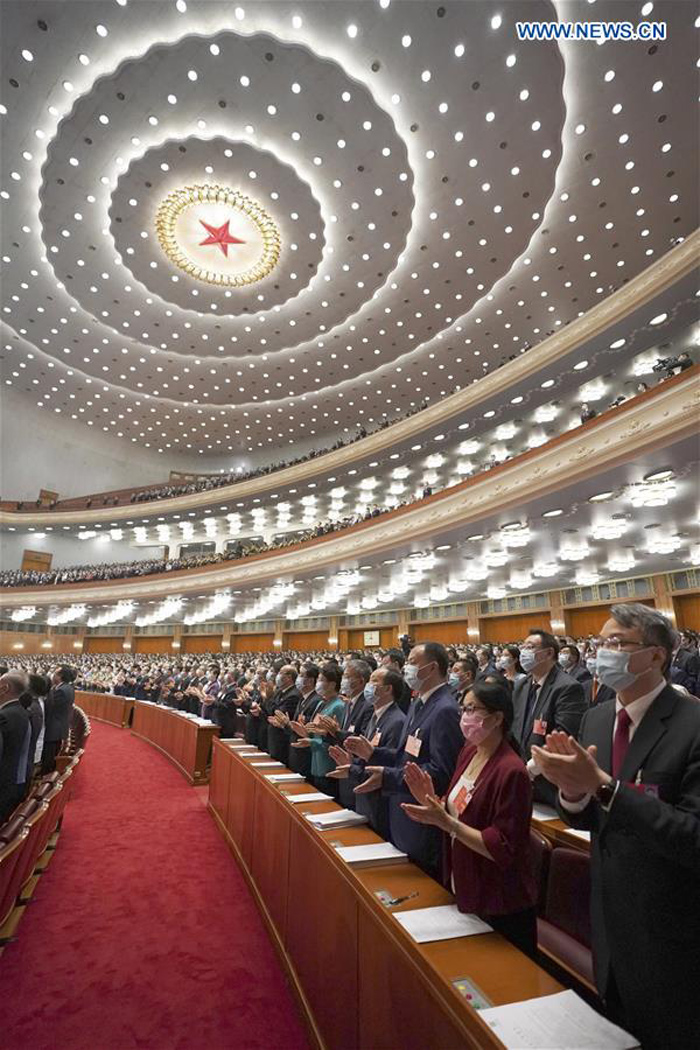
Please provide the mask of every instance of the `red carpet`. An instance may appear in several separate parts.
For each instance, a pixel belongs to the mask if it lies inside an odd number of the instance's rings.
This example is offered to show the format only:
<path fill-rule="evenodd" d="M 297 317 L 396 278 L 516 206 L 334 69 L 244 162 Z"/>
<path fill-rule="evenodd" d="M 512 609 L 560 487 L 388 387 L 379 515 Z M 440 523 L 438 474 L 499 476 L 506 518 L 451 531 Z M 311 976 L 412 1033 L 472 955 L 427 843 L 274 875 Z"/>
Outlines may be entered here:
<path fill-rule="evenodd" d="M 7 1050 L 235 1050 L 308 1050 L 306 1031 L 276 955 L 243 878 L 205 807 L 177 770 L 158 752 L 126 731 L 95 723 L 55 855 L 20 923 L 17 940 L 0 957 L 0 1046 Z"/>

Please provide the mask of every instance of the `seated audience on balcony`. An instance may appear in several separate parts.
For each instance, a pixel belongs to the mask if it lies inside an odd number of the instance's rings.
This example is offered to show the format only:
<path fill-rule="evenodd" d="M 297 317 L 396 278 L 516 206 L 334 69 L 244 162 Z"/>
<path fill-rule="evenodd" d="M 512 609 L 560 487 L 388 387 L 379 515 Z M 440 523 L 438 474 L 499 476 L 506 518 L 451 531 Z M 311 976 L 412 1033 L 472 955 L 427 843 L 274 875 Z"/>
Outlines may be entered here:
<path fill-rule="evenodd" d="M 548 733 L 559 729 L 576 736 L 586 705 L 582 686 L 565 672 L 558 664 L 559 645 L 555 637 L 549 632 L 539 629 L 532 629 L 520 649 L 520 662 L 527 676 L 515 683 L 513 692 L 514 716 L 514 734 L 534 782 L 534 797 L 536 802 L 554 804 L 556 793 L 548 782 L 540 774 L 540 770 L 531 758 L 532 746 L 543 743 Z"/>
<path fill-rule="evenodd" d="M 582 425 L 584 424 L 597 416 L 597 413 L 595 409 L 584 402 L 581 406 L 580 417 Z"/>
<path fill-rule="evenodd" d="M 441 830 L 446 884 L 452 887 L 460 911 L 476 914 L 528 955 L 535 956 L 537 943 L 536 909 L 537 887 L 532 862 L 530 842 L 530 824 L 532 813 L 532 790 L 530 779 L 511 733 L 514 706 L 505 684 L 478 681 L 466 695 L 462 706 L 461 729 L 465 739 L 444 798 L 439 798 L 429 772 L 412 762 L 405 769 L 405 781 L 417 803 L 404 803 L 402 809 L 414 822 Z"/>

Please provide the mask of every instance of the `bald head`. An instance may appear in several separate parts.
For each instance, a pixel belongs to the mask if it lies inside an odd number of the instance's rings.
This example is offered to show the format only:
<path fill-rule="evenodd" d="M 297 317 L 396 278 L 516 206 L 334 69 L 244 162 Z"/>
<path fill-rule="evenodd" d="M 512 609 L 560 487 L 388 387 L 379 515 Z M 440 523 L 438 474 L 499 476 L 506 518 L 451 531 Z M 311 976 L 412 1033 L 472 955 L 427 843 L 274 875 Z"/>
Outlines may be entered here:
<path fill-rule="evenodd" d="M 0 677 L 0 704 L 17 699 L 27 691 L 29 686 L 28 677 L 26 673 L 18 671 L 10 671 Z"/>

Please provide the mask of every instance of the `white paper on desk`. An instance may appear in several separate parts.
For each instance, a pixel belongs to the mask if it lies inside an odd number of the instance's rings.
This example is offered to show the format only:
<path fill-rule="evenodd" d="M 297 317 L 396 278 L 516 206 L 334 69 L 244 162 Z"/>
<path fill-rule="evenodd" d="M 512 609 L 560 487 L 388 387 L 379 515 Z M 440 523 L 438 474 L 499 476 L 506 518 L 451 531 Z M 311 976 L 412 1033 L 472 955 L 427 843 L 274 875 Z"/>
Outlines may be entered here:
<path fill-rule="evenodd" d="M 246 741 L 235 738 L 221 738 L 231 747 L 237 749 L 248 749 L 250 746 Z"/>
<path fill-rule="evenodd" d="M 395 917 L 418 944 L 492 932 L 492 928 L 476 916 L 460 912 L 457 905 L 445 905 L 396 913 Z"/>
<path fill-rule="evenodd" d="M 284 773 L 282 774 L 265 774 L 265 778 L 273 782 L 278 782 L 303 781 L 304 777 L 302 775 L 295 773 Z"/>
<path fill-rule="evenodd" d="M 556 819 L 560 819 L 558 813 L 554 807 L 541 804 L 534 804 L 532 812 L 532 817 L 537 820 L 544 821 L 548 821 Z"/>
<path fill-rule="evenodd" d="M 379 863 L 383 861 L 390 863 L 408 860 L 407 854 L 403 853 L 390 843 L 382 842 L 372 844 L 336 847 L 336 851 L 341 858 L 350 864 Z"/>
<path fill-rule="evenodd" d="M 508 1050 L 631 1050 L 639 1045 L 634 1037 L 605 1019 L 589 1006 L 572 990 L 520 1002 L 481 1010 L 478 1015 L 492 1030 Z"/>
<path fill-rule="evenodd" d="M 279 761 L 272 760 L 270 761 L 264 761 L 252 762 L 251 766 L 255 768 L 284 768 L 283 763 Z"/>
<path fill-rule="evenodd" d="M 586 830 L 574 829 L 569 827 L 566 829 L 568 834 L 575 836 L 584 840 L 590 842 L 591 838 L 591 832 Z"/>
<path fill-rule="evenodd" d="M 264 756 L 264 753 L 256 750 L 237 750 L 237 754 L 241 757 L 251 757 L 260 758 Z"/>
<path fill-rule="evenodd" d="M 368 823 L 368 818 L 352 810 L 346 809 L 342 809 L 320 814 L 307 814 L 307 819 L 317 827 L 322 829 L 342 827 L 346 827 Z"/>
<path fill-rule="evenodd" d="M 305 803 L 322 801 L 324 802 L 333 801 L 332 797 L 319 792 L 305 792 L 294 795 L 289 794 L 284 796 L 290 803 Z"/>

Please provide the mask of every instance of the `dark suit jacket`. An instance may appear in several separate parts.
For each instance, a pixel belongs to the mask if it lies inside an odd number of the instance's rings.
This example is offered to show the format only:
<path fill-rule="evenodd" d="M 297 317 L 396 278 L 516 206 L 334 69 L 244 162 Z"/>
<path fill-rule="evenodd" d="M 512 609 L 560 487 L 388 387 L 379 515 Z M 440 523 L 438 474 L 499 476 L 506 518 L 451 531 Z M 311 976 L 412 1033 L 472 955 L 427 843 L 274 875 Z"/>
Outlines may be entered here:
<path fill-rule="evenodd" d="M 217 696 L 211 708 L 211 720 L 220 727 L 222 738 L 230 738 L 235 736 L 237 724 L 237 707 L 238 687 L 234 685 L 228 687 Z"/>
<path fill-rule="evenodd" d="M 401 810 L 401 803 L 415 801 L 404 784 L 404 767 L 408 761 L 414 762 L 427 771 L 432 777 L 436 792 L 441 795 L 447 788 L 464 740 L 460 727 L 460 712 L 447 683 L 443 683 L 416 712 L 417 700 L 413 701 L 396 748 L 379 746 L 375 748 L 368 765 L 385 766 L 382 791 L 389 801 L 389 820 L 391 841 L 431 875 L 439 874 L 441 849 L 441 833 L 435 828 L 414 822 Z M 413 756 L 405 750 L 409 735 L 417 736 L 421 741 L 419 756 Z"/>
<path fill-rule="evenodd" d="M 291 744 L 298 739 L 291 729 L 287 729 L 288 758 L 287 763 L 289 769 L 308 778 L 311 773 L 311 748 L 292 748 Z M 323 699 L 314 691 L 305 698 L 301 697 L 293 716 L 293 720 L 298 720 L 302 714 L 307 722 L 312 720 L 318 708 L 323 705 Z"/>
<path fill-rule="evenodd" d="M 4 822 L 23 798 L 27 774 L 27 763 L 31 734 L 30 716 L 18 700 L 12 700 L 0 706 L 0 823 Z"/>
<path fill-rule="evenodd" d="M 347 737 L 355 735 L 364 735 L 365 729 L 371 719 L 373 711 L 373 706 L 362 691 L 355 699 L 349 707 L 346 705 L 341 731 L 335 735 L 334 742 L 342 745 Z"/>
<path fill-rule="evenodd" d="M 700 703 L 667 685 L 652 703 L 630 742 L 620 775 L 620 786 L 608 813 L 593 800 L 576 816 L 559 806 L 564 821 L 592 832 L 592 896 L 591 909 L 596 982 L 604 997 L 613 977 L 625 1011 L 624 1023 L 648 1050 L 683 1050 L 696 1045 L 700 1028 L 700 997 L 698 993 L 698 956 L 700 933 Z M 582 719 L 579 737 L 582 746 L 596 745 L 599 766 L 610 773 L 616 704 L 611 701 L 591 708 Z M 631 786 L 637 780 L 655 787 L 651 794 Z"/>
<path fill-rule="evenodd" d="M 289 755 L 289 738 L 286 730 L 267 724 L 267 748 L 271 757 L 282 762 L 287 766 Z M 281 710 L 292 718 L 302 698 L 296 687 L 293 686 L 285 691 L 278 692 L 274 711 Z"/>
<path fill-rule="evenodd" d="M 69 733 L 74 702 L 75 691 L 72 683 L 63 683 L 51 689 L 45 701 L 45 742 L 53 742 L 66 739 Z"/>
<path fill-rule="evenodd" d="M 520 745 L 525 762 L 531 757 L 532 744 L 542 746 L 546 735 L 533 733 L 535 721 L 546 723 L 546 733 L 558 728 L 576 737 L 586 705 L 582 686 L 555 664 L 543 682 L 532 710 L 529 715 L 527 725 L 524 724 L 528 699 L 532 677 L 529 675 L 515 683 L 513 691 L 514 719 L 513 734 Z M 556 800 L 556 788 L 540 775 L 535 780 L 533 787 L 535 801 L 554 805 Z"/>
<path fill-rule="evenodd" d="M 608 700 L 615 700 L 615 692 L 609 686 L 598 684 L 595 696 L 595 702 L 593 698 L 594 679 L 592 678 L 583 684 L 584 694 L 587 706 L 594 706 L 602 703 Z"/>
<path fill-rule="evenodd" d="M 576 681 L 582 684 L 592 680 L 592 675 L 584 663 L 580 661 L 566 673 Z"/>
<path fill-rule="evenodd" d="M 389 808 L 388 797 L 377 791 L 367 795 L 354 795 L 354 789 L 365 777 L 365 763 L 355 759 L 352 764 L 348 779 L 340 782 L 341 786 L 348 785 L 353 796 L 353 807 L 360 813 L 368 817 L 372 828 L 384 839 L 389 839 Z M 378 744 L 391 749 L 398 747 L 407 717 L 397 703 L 390 703 L 383 711 L 377 721 L 372 714 L 365 733 L 371 741 L 379 734 Z"/>
<path fill-rule="evenodd" d="M 476 674 L 474 680 L 478 682 L 484 680 L 488 677 L 498 676 L 499 672 L 494 663 L 488 663 L 483 669 L 479 669 Z"/>
<path fill-rule="evenodd" d="M 28 714 L 30 722 L 31 732 L 29 751 L 27 789 L 28 790 L 31 783 L 36 745 L 44 723 L 44 716 L 41 704 L 37 698 L 32 695 L 29 705 L 25 708 Z"/>

